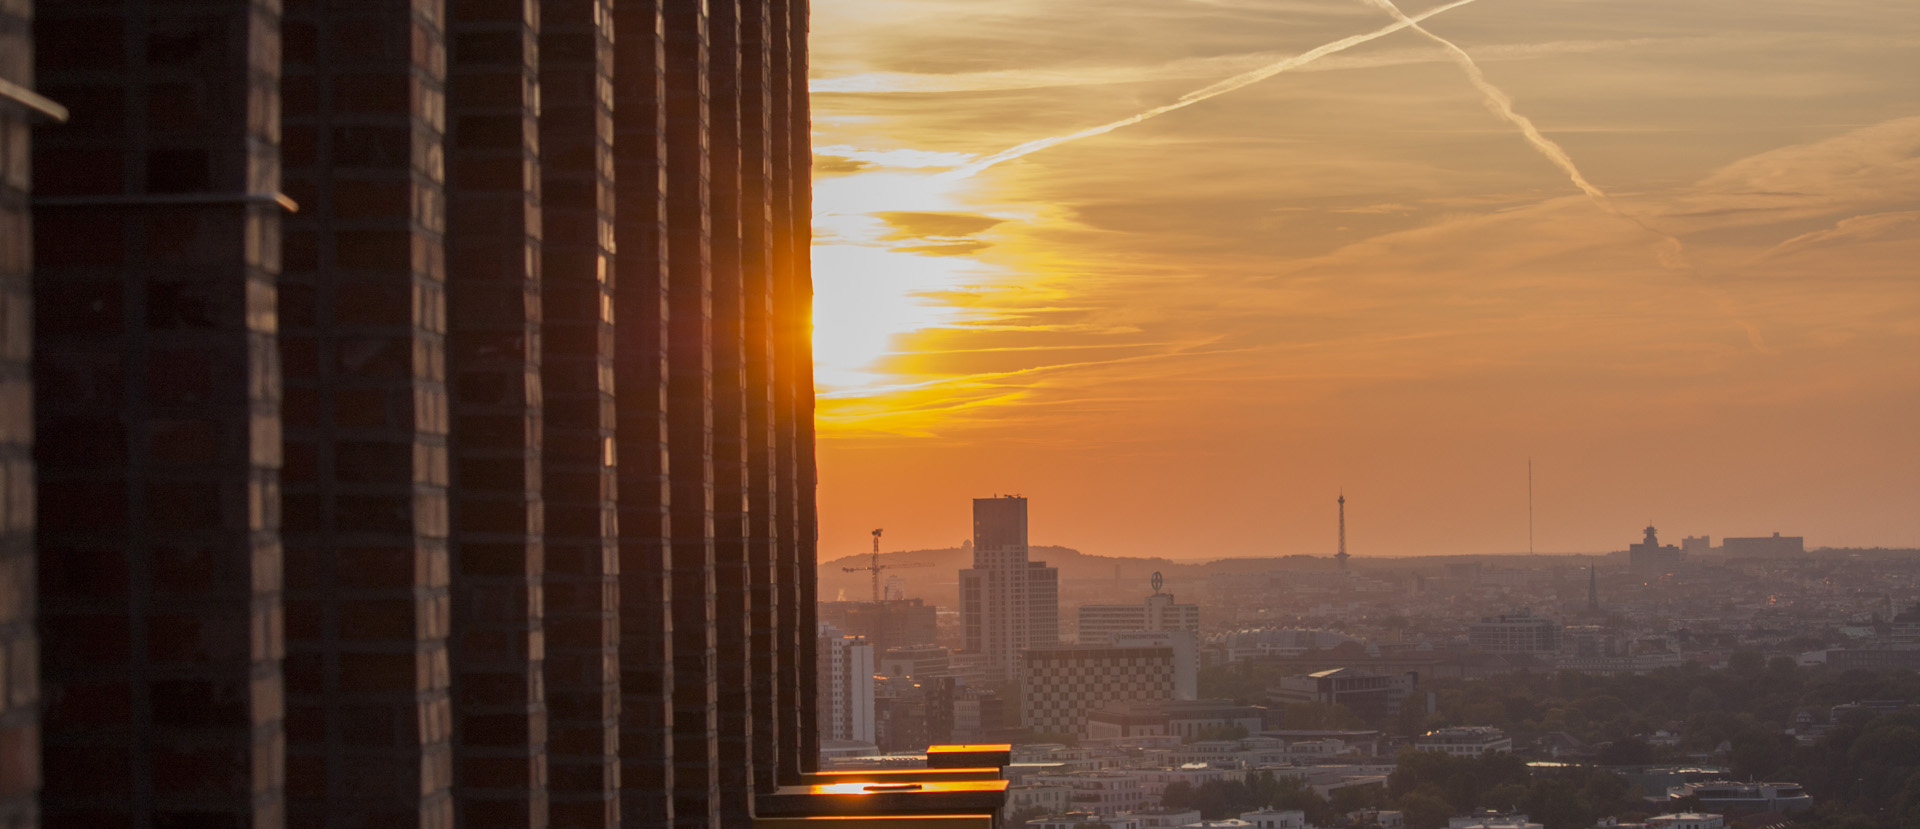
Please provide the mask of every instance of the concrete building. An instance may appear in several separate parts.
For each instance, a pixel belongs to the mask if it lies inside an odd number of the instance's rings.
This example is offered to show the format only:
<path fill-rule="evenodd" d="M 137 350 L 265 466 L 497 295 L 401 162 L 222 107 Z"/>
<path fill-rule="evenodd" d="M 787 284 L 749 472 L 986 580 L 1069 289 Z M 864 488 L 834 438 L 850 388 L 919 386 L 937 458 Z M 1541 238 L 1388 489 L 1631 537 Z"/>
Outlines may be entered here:
<path fill-rule="evenodd" d="M 1250 824 L 1256 829 L 1309 829 L 1309 825 L 1306 821 L 1304 812 L 1299 810 L 1264 810 L 1252 812 L 1242 813 L 1239 817 Z"/>
<path fill-rule="evenodd" d="M 1106 815 L 1117 815 L 1148 807 L 1150 803 L 1143 790 L 1141 777 L 1137 773 L 1115 770 L 1099 770 L 1037 775 L 1032 778 L 1035 783 L 1065 786 L 1070 792 L 1070 804 L 1074 810 Z"/>
<path fill-rule="evenodd" d="M 1448 829 L 1543 829 L 1543 824 L 1530 821 L 1527 814 L 1507 814 L 1490 812 L 1475 815 L 1454 817 L 1449 819 Z"/>
<path fill-rule="evenodd" d="M 1189 631 L 1138 631 L 1112 634 L 1112 646 L 1126 648 L 1163 647 L 1171 650 L 1174 655 L 1174 687 L 1172 698 L 1176 700 L 1193 700 L 1197 698 L 1199 651 L 1196 634 Z"/>
<path fill-rule="evenodd" d="M 1653 580 L 1678 570 L 1685 560 L 1685 553 L 1678 547 L 1671 545 L 1661 545 L 1658 540 L 1656 527 L 1649 525 L 1646 529 L 1643 541 L 1629 546 L 1629 569 L 1632 575 L 1643 580 Z"/>
<path fill-rule="evenodd" d="M 928 679 L 951 676 L 951 654 L 948 649 L 935 645 L 924 645 L 888 649 L 880 657 L 878 671 L 881 675 L 919 679 Z"/>
<path fill-rule="evenodd" d="M 1011 679 L 1019 676 L 1021 650 L 1059 644 L 1058 570 L 1029 559 L 1027 499 L 1015 495 L 973 500 L 974 534 L 972 550 L 974 567 L 960 571 L 961 607 L 965 649 L 985 655 L 988 679 Z"/>
<path fill-rule="evenodd" d="M 1198 604 L 1177 604 L 1173 594 L 1160 592 L 1158 585 L 1159 573 L 1155 573 L 1155 592 L 1138 605 L 1122 604 L 1091 604 L 1078 607 L 1078 643 L 1083 644 L 1109 644 L 1116 633 L 1143 631 L 1184 631 L 1199 635 L 1201 610 Z"/>
<path fill-rule="evenodd" d="M 1141 829 L 1177 829 L 1198 821 L 1202 820 L 1202 813 L 1196 809 L 1173 808 L 1142 809 L 1126 813 L 1126 816 L 1138 820 Z"/>
<path fill-rule="evenodd" d="M 1487 653 L 1506 654 L 1550 654 L 1560 650 L 1561 624 L 1555 620 L 1535 615 L 1528 609 L 1522 608 L 1513 612 L 1484 618 L 1468 627 L 1468 646 Z"/>
<path fill-rule="evenodd" d="M 1117 739 L 1171 735 L 1187 740 L 1200 739 L 1211 732 L 1239 729 L 1244 737 L 1259 733 L 1276 719 L 1275 712 L 1263 707 L 1244 705 L 1228 700 L 1196 700 L 1126 703 L 1107 706 L 1087 714 L 1085 736 L 1090 739 Z"/>
<path fill-rule="evenodd" d="M 1020 680 L 1023 726 L 1038 732 L 1083 736 L 1088 713 L 1116 703 L 1165 701 L 1171 699 L 1176 685 L 1174 651 L 1169 647 L 1057 646 L 1025 650 Z"/>
<path fill-rule="evenodd" d="M 816 764 L 814 436 L 810 335 L 810 155 L 806 0 L 617 3 L 605 0 L 109 3 L 17 0 L 0 5 L 0 383 L 6 512 L 0 528 L 0 644 L 11 657 L 0 722 L 0 826 L 393 826 L 744 826 L 756 795 Z"/>
<path fill-rule="evenodd" d="M 1017 813 L 1038 811 L 1042 816 L 1063 814 L 1071 811 L 1071 789 L 1063 785 L 1048 783 L 1022 783 L 1009 786 L 1007 803 L 1001 814 L 1003 825 Z"/>
<path fill-rule="evenodd" d="M 818 613 L 820 621 L 833 624 L 846 634 L 865 638 L 880 654 L 898 648 L 932 645 L 938 641 L 936 617 L 938 608 L 925 604 L 921 598 L 888 600 L 877 603 L 847 601 L 819 602 Z"/>
<path fill-rule="evenodd" d="M 1106 816 L 1090 812 L 1070 812 L 1068 813 L 1033 819 L 1026 822 L 1025 829 L 1084 829 L 1089 825 L 1101 827 L 1105 829 L 1141 829 L 1139 821 L 1133 817 L 1121 815 Z"/>
<path fill-rule="evenodd" d="M 1727 824 L 1724 816 L 1719 814 L 1697 813 L 1690 812 L 1665 814 L 1648 817 L 1645 823 L 1649 829 L 1725 829 Z"/>
<path fill-rule="evenodd" d="M 817 668 L 819 732 L 821 739 L 872 743 L 876 741 L 874 647 L 863 638 L 844 635 L 831 624 L 820 625 Z"/>
<path fill-rule="evenodd" d="M 1771 537 L 1728 537 L 1723 539 L 1722 551 L 1730 559 L 1768 559 L 1801 558 L 1806 555 L 1803 537 L 1783 537 L 1777 531 Z"/>
<path fill-rule="evenodd" d="M 1475 757 L 1494 752 L 1512 752 L 1512 740 L 1500 729 L 1483 726 L 1465 726 L 1437 729 L 1415 739 L 1414 746 L 1415 750 L 1441 752 L 1456 756 Z"/>
<path fill-rule="evenodd" d="M 1351 668 L 1337 668 L 1299 676 L 1282 677 L 1279 684 L 1268 688 L 1268 699 L 1275 705 L 1309 703 L 1347 706 L 1365 721 L 1375 723 L 1398 714 L 1405 701 L 1416 692 L 1418 675 L 1412 672 L 1382 675 Z"/>

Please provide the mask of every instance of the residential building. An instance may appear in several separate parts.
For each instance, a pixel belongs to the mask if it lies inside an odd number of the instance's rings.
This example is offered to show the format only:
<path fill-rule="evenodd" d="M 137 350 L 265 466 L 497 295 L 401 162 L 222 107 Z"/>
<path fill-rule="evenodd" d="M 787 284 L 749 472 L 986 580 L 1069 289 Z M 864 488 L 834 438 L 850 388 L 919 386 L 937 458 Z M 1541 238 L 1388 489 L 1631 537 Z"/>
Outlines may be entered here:
<path fill-rule="evenodd" d="M 1418 673 L 1408 672 L 1382 675 L 1354 668 L 1337 668 L 1299 676 L 1282 677 L 1278 685 L 1268 687 L 1268 700 L 1276 705 L 1310 703 L 1346 706 L 1368 723 L 1376 723 L 1398 714 L 1403 704 L 1417 689 Z"/>
<path fill-rule="evenodd" d="M 1725 829 L 1727 824 L 1725 816 L 1719 814 L 1697 813 L 1675 813 L 1653 816 L 1646 818 L 1646 824 L 1649 829 Z"/>
<path fill-rule="evenodd" d="M 1771 537 L 1725 537 L 1722 542 L 1722 551 L 1730 559 L 1787 559 L 1805 557 L 1804 537 L 1783 537 L 1776 531 Z"/>
<path fill-rule="evenodd" d="M 1489 811 L 1484 813 L 1450 818 L 1448 829 L 1544 829 L 1542 824 L 1530 821 L 1526 814 L 1510 813 L 1498 813 Z"/>
<path fill-rule="evenodd" d="M 886 649 L 881 656 L 878 673 L 888 676 L 928 679 L 950 675 L 952 656 L 949 649 L 935 645 L 920 645 Z"/>
<path fill-rule="evenodd" d="M 1034 783 L 1064 786 L 1070 790 L 1070 801 L 1072 809 L 1106 815 L 1114 815 L 1148 807 L 1150 803 L 1143 790 L 1141 777 L 1138 773 L 1114 770 L 1101 770 L 1042 775 L 1031 778 Z"/>
<path fill-rule="evenodd" d="M 1139 604 L 1089 604 L 1078 607 L 1078 643 L 1083 644 L 1109 644 L 1116 633 L 1139 631 L 1186 631 L 1197 635 L 1200 629 L 1201 608 L 1196 604 L 1177 604 L 1173 593 L 1160 591 L 1156 585 L 1155 592 Z"/>
<path fill-rule="evenodd" d="M 1527 607 L 1512 612 L 1484 618 L 1468 627 L 1468 647 L 1489 653 L 1500 654 L 1552 654 L 1560 649 L 1561 625 L 1557 620 L 1534 615 Z"/>
<path fill-rule="evenodd" d="M 1162 701 L 1111 705 L 1087 714 L 1085 734 L 1088 739 L 1112 739 L 1172 735 L 1185 740 L 1210 739 L 1209 735 L 1233 731 L 1245 736 L 1256 734 L 1277 718 L 1278 713 L 1262 707 L 1242 705 L 1231 700 L 1193 700 L 1189 701 Z"/>
<path fill-rule="evenodd" d="M 1139 821 L 1129 816 L 1120 815 L 1106 816 L 1090 812 L 1071 812 L 1026 821 L 1025 829 L 1085 829 L 1089 824 L 1104 827 L 1108 829 L 1141 829 Z"/>
<path fill-rule="evenodd" d="M 820 627 L 817 672 L 819 708 L 819 733 L 822 739 L 875 743 L 875 680 L 872 645 L 863 638 L 843 635 L 834 625 L 822 623 Z"/>
<path fill-rule="evenodd" d="M 1020 674 L 1020 651 L 1059 644 L 1058 591 L 1058 570 L 1029 559 L 1027 499 L 1017 495 L 973 500 L 974 535 L 972 549 L 974 567 L 960 571 L 961 607 L 965 649 L 984 654 L 988 679 L 1014 679 Z"/>
<path fill-rule="evenodd" d="M 1143 809 L 1127 813 L 1126 816 L 1138 820 L 1141 829 L 1177 829 L 1198 821 L 1202 820 L 1202 813 L 1196 809 L 1182 808 L 1162 808 Z"/>
<path fill-rule="evenodd" d="M 893 599 L 880 602 L 850 601 L 819 602 L 818 607 L 819 621 L 832 623 L 846 634 L 864 638 L 880 653 L 899 648 L 933 645 L 937 643 L 937 608 L 918 598 L 906 599 Z"/>
<path fill-rule="evenodd" d="M 1068 646 L 1057 645 L 1027 650 L 1022 654 L 1023 666 L 1020 676 L 1023 726 L 1038 732 L 1082 736 L 1089 712 L 1115 703 L 1165 701 L 1172 698 L 1176 683 L 1174 650 L 1168 647 Z"/>
<path fill-rule="evenodd" d="M 1475 757 L 1494 752 L 1512 752 L 1512 740 L 1501 729 L 1485 726 L 1469 726 L 1444 728 L 1428 732 L 1414 741 L 1415 750 L 1443 752 L 1451 755 Z"/>
<path fill-rule="evenodd" d="M 1022 783 L 1008 786 L 1008 800 L 1002 815 L 1003 824 L 1017 813 L 1038 811 L 1043 815 L 1057 815 L 1067 813 L 1072 810 L 1071 801 L 1072 790 L 1068 786 L 1052 783 Z"/>
<path fill-rule="evenodd" d="M 1668 790 L 1670 799 L 1677 800 L 1690 796 L 1697 798 L 1701 805 L 1723 812 L 1736 811 L 1747 812 L 1760 811 L 1795 812 L 1812 808 L 1813 799 L 1800 784 L 1779 782 L 1739 782 L 1718 781 L 1712 782 L 1691 783 Z"/>
<path fill-rule="evenodd" d="M 1403 812 L 1395 810 L 1375 810 L 1369 809 L 1347 813 L 1346 817 L 1351 821 L 1351 825 L 1358 827 L 1378 827 L 1378 829 L 1405 829 L 1405 817 Z"/>
<path fill-rule="evenodd" d="M 1256 829 L 1311 829 L 1305 818 L 1305 812 L 1298 810 L 1264 810 L 1244 813 L 1238 816 Z"/>

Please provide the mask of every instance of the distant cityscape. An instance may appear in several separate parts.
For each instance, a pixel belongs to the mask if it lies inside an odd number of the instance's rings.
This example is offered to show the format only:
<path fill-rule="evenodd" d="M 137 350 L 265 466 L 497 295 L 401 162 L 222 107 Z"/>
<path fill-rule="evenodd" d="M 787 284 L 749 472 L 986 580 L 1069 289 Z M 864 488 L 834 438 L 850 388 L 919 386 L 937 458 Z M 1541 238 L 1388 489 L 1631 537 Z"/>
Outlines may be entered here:
<path fill-rule="evenodd" d="M 1548 765 L 1591 762 L 1610 748 L 1567 733 L 1511 733 L 1494 722 L 1451 722 L 1441 696 L 1451 687 L 1571 674 L 1608 680 L 1726 669 L 1746 658 L 1834 672 L 1920 670 L 1920 551 L 1808 549 L 1802 536 L 1689 537 L 1667 545 L 1651 525 L 1623 550 L 1604 554 L 1374 559 L 1345 550 L 1345 496 L 1340 497 L 1340 547 L 1333 556 L 1182 562 L 1105 558 L 1028 543 L 1028 499 L 999 495 L 973 501 L 974 538 L 959 548 L 890 553 L 821 563 L 820 629 L 819 688 L 823 769 L 916 767 L 930 744 L 1008 743 L 1015 747 L 1005 816 L 1033 829 L 1241 826 L 1295 829 L 1312 825 L 1307 809 L 1201 816 L 1189 793 L 1284 777 L 1327 802 L 1363 805 L 1336 825 L 1407 826 L 1383 796 L 1404 751 L 1435 753 L 1466 762 L 1505 753 Z M 1596 816 L 1597 826 L 1743 827 L 1756 815 L 1791 815 L 1811 809 L 1815 799 L 1798 781 L 1737 782 L 1726 745 L 1684 754 L 1679 726 L 1629 736 L 1674 763 L 1636 763 L 1626 776 L 1637 811 Z M 1807 746 L 1851 712 L 1869 705 L 1899 711 L 1915 700 L 1875 700 L 1798 713 L 1782 737 Z M 1447 816 L 1450 829 L 1525 829 L 1542 825 L 1512 809 Z M 849 578 L 871 579 L 874 601 L 847 601 Z"/>

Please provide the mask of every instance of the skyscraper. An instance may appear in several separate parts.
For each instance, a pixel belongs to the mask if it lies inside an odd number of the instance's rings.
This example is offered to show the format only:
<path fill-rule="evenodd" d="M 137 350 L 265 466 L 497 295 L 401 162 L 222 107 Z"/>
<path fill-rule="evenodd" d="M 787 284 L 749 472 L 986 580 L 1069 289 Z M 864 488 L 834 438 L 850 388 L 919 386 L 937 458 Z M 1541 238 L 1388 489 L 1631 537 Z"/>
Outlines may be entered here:
<path fill-rule="evenodd" d="M 1017 495 L 974 500 L 973 568 L 960 571 L 962 615 L 966 649 L 985 655 L 990 678 L 1011 679 L 1019 675 L 1019 653 L 1026 649 L 1058 643 L 1058 570 L 1029 559 L 1027 499 Z"/>
<path fill-rule="evenodd" d="M 756 795 L 800 778 L 817 758 L 807 0 L 329 0 L 98 4 L 25 0 L 0 4 L 0 407 L 0 502 L 0 638 L 8 692 L 0 703 L 0 825 L 558 827 L 750 826 Z"/>

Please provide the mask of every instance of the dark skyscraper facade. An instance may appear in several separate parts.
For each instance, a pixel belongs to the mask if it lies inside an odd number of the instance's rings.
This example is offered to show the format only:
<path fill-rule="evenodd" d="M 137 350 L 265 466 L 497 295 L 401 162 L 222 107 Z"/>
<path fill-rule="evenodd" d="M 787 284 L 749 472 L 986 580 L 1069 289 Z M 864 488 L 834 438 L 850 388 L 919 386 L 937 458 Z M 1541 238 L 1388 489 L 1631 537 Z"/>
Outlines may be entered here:
<path fill-rule="evenodd" d="M 0 484 L 0 674 L 0 826 L 746 827 L 756 795 L 807 770 L 816 758 L 807 0 L 220 0 L 89 3 L 0 3 Z"/>

